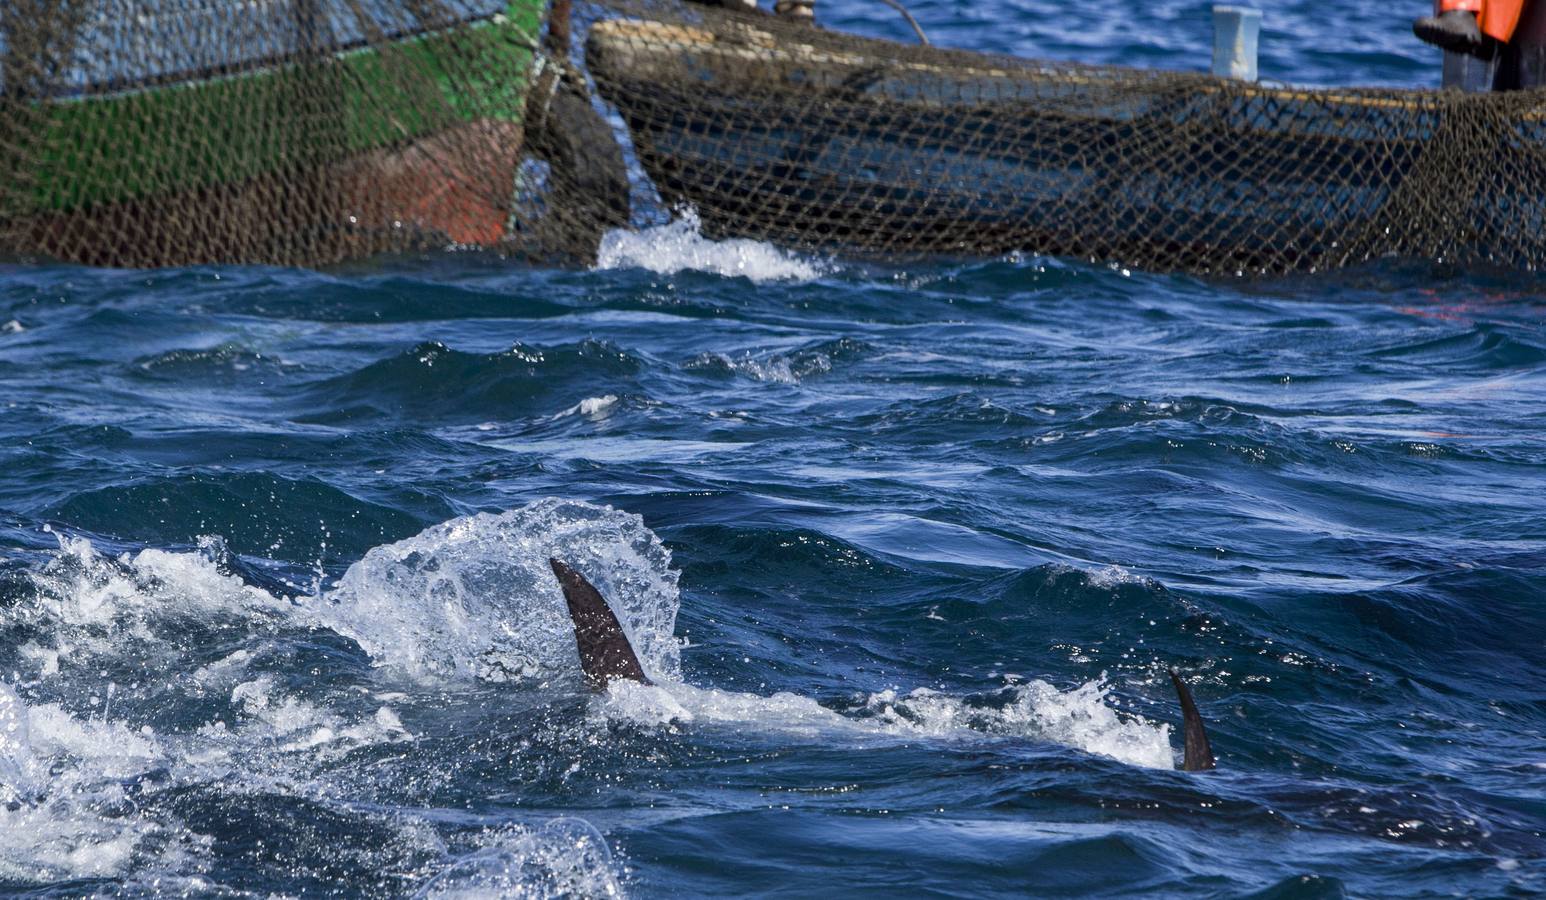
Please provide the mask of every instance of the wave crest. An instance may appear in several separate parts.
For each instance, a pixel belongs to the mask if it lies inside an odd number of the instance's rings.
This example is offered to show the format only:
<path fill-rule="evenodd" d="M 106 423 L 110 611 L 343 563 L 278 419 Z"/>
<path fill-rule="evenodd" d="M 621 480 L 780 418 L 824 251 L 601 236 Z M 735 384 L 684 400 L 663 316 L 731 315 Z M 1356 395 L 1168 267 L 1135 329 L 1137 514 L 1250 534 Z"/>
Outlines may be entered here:
<path fill-rule="evenodd" d="M 824 274 L 821 266 L 778 249 L 770 244 L 744 239 L 711 240 L 703 236 L 698 215 L 689 208 L 668 224 L 638 230 L 615 230 L 605 235 L 598 251 L 597 270 L 638 268 L 663 275 L 673 275 L 686 269 L 729 277 L 743 276 L 757 283 L 781 281 L 811 281 Z"/>

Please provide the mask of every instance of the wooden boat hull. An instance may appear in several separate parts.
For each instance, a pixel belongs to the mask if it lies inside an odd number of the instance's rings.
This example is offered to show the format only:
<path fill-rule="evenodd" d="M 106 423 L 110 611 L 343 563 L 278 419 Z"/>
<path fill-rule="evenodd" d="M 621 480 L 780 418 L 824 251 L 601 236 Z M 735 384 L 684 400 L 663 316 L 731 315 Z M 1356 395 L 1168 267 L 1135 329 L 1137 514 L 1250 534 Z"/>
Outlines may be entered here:
<path fill-rule="evenodd" d="M 1486 209 L 1466 211 L 1476 221 L 1457 245 L 1420 234 L 1403 244 L 1404 225 L 1428 204 L 1438 160 L 1429 140 L 1448 123 L 1445 95 L 1427 94 L 1412 102 L 1375 92 L 1270 89 L 1175 73 L 1158 74 L 1066 66 L 1046 69 L 957 53 L 940 66 L 855 41 L 846 49 L 801 40 L 780 25 L 705 17 L 705 27 L 616 19 L 592 27 L 586 56 L 601 95 L 620 109 L 640 161 L 668 204 L 693 206 L 709 235 L 757 238 L 791 246 L 893 255 L 1035 252 L 1164 269 L 1232 273 L 1325 269 L 1389 253 L 1433 257 L 1509 253 L 1499 234 L 1519 229 Z M 1507 214 L 1546 219 L 1544 198 L 1519 197 Z M 1528 156 L 1540 150 L 1498 141 L 1497 153 Z M 1538 117 L 1519 124 L 1539 141 L 1546 133 Z M 1484 194 L 1481 183 L 1461 187 Z"/>
<path fill-rule="evenodd" d="M 100 86 L 33 106 L 28 170 L 0 205 L 0 226 L 9 244 L 62 260 L 105 266 L 146 267 L 226 262 L 314 265 L 386 251 L 436 244 L 496 245 L 509 229 L 534 47 L 545 5 L 541 0 L 510 0 L 499 15 L 311 58 L 274 61 L 230 74 L 148 84 Z M 479 73 L 471 91 L 467 72 Z"/>

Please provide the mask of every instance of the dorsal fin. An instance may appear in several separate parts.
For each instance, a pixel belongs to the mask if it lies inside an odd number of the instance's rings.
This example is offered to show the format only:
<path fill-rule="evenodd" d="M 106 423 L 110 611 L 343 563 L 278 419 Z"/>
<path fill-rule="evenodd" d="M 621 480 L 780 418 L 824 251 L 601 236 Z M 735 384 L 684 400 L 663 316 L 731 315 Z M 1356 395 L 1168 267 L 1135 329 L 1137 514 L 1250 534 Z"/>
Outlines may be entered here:
<path fill-rule="evenodd" d="M 1182 768 L 1185 771 L 1199 771 L 1210 770 L 1215 767 L 1215 761 L 1203 723 L 1189 689 L 1174 669 L 1170 669 L 1169 674 L 1179 699 L 1183 715 L 1184 745 L 1184 756 Z"/>
<path fill-rule="evenodd" d="M 550 564 L 561 585 L 574 628 L 582 668 L 588 684 L 593 690 L 604 690 L 608 682 L 615 679 L 629 680 L 648 685 L 652 683 L 646 676 L 617 618 L 597 589 L 581 574 L 555 558 L 550 558 Z"/>

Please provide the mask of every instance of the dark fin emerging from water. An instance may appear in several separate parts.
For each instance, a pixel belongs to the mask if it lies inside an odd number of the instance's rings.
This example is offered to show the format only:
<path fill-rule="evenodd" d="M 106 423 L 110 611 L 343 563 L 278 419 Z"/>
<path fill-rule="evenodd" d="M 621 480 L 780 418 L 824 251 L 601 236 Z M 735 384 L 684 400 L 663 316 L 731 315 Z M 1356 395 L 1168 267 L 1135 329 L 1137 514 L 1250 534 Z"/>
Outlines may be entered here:
<path fill-rule="evenodd" d="M 1178 695 L 1183 714 L 1184 728 L 1184 756 L 1182 771 L 1203 771 L 1215 768 L 1215 761 L 1203 723 L 1189 690 L 1175 670 L 1171 669 L 1169 674 Z"/>
<path fill-rule="evenodd" d="M 550 564 L 561 585 L 573 624 L 582 668 L 588 684 L 593 690 L 604 690 L 610 681 L 616 679 L 629 680 L 648 685 L 652 683 L 646 676 L 618 620 L 598 590 L 578 572 L 556 559 L 550 559 Z"/>

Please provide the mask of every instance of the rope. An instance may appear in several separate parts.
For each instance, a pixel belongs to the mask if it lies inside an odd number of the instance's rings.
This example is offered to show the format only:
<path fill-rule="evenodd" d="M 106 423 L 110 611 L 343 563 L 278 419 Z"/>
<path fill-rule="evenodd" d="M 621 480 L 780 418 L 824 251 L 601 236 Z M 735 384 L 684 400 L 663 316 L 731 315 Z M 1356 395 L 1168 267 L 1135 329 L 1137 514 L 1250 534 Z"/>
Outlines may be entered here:
<path fill-rule="evenodd" d="M 880 0 L 880 2 L 890 7 L 902 15 L 914 31 L 922 45 L 931 45 L 930 41 L 915 18 L 898 0 Z"/>

